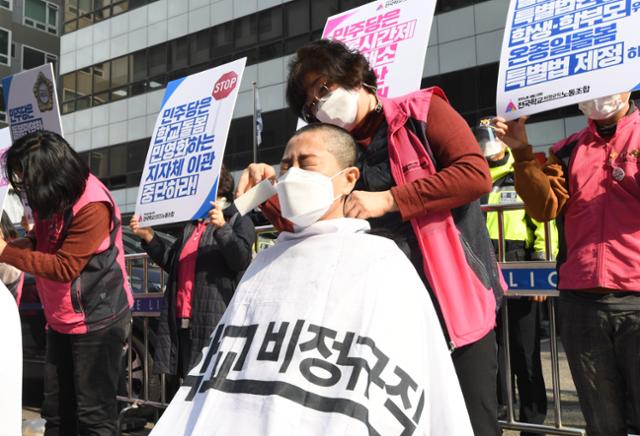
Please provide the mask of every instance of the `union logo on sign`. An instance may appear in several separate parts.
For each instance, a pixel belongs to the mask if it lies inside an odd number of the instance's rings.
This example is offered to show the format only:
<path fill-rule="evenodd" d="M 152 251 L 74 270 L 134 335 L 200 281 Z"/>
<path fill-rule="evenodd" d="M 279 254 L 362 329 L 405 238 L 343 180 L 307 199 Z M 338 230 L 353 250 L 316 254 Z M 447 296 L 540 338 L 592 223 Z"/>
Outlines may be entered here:
<path fill-rule="evenodd" d="M 237 86 L 238 78 L 237 74 L 233 70 L 222 75 L 218 80 L 215 85 L 212 92 L 212 97 L 216 100 L 221 100 L 229 96 L 230 94 L 235 88 Z"/>

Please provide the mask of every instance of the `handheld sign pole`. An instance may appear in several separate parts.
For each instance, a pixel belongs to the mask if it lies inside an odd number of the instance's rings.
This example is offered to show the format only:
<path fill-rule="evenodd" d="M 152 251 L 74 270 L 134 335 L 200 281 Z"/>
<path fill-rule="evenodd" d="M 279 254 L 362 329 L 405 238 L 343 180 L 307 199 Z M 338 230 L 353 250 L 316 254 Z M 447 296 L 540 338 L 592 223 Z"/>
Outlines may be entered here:
<path fill-rule="evenodd" d="M 257 118 L 256 95 L 256 83 L 254 80 L 252 83 L 253 107 L 253 145 L 252 143 L 253 149 L 253 162 L 256 163 L 258 162 L 257 157 Z"/>
<path fill-rule="evenodd" d="M 135 213 L 143 227 L 163 224 L 195 220 L 205 217 L 211 207 L 211 202 L 216 200 L 218 181 L 230 124 L 247 58 L 243 58 L 227 64 L 170 82 L 167 87 L 151 140 L 139 189 Z"/>

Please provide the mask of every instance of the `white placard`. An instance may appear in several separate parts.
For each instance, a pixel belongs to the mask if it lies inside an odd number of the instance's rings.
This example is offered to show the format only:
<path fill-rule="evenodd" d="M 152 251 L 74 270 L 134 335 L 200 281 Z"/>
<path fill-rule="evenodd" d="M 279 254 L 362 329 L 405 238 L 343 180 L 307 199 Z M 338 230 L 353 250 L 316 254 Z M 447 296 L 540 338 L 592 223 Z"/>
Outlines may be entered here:
<path fill-rule="evenodd" d="M 497 90 L 497 114 L 508 119 L 512 119 L 561 107 L 604 96 L 636 89 L 640 83 L 640 1 L 622 0 L 565 1 L 549 0 L 511 0 L 503 41 Z"/>
<path fill-rule="evenodd" d="M 322 37 L 343 42 L 349 47 L 360 51 L 368 60 L 377 77 L 378 85 L 378 94 L 383 97 L 394 97 L 403 95 L 420 89 L 425 58 L 436 4 L 436 0 L 382 0 L 372 2 L 328 18 Z"/>
<path fill-rule="evenodd" d="M 27 134 L 37 130 L 48 130 L 63 135 L 56 86 L 52 63 L 44 65 L 3 78 L 3 87 L 6 111 L 12 139 L 14 141 Z"/>
<path fill-rule="evenodd" d="M 0 328 L 3 333 L 1 347 L 3 355 L 0 361 L 0 372 L 2 376 L 0 380 L 0 421 L 2 425 L 2 434 L 9 436 L 21 436 L 22 413 L 22 339 L 20 317 L 16 302 L 9 290 L 0 281 Z"/>
<path fill-rule="evenodd" d="M 139 189 L 135 213 L 143 227 L 198 219 L 204 217 L 211 208 L 210 202 L 216 199 L 218 181 L 230 124 L 239 88 L 246 62 L 246 57 L 224 65 L 170 82 L 167 87 L 151 140 Z"/>

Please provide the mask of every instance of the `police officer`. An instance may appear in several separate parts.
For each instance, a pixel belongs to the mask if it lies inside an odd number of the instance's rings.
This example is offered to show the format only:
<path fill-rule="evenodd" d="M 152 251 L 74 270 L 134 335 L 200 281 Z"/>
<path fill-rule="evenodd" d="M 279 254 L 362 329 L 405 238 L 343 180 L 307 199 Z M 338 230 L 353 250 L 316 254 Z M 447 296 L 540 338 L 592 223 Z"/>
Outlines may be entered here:
<path fill-rule="evenodd" d="M 540 348 L 540 298 L 510 298 L 509 303 L 509 333 L 512 371 L 515 378 L 520 400 L 520 408 L 519 421 L 529 423 L 542 424 L 546 418 L 547 404 L 546 391 L 541 367 Z M 493 182 L 493 191 L 483 198 L 483 204 L 504 205 L 522 202 L 515 191 L 513 158 L 507 146 L 495 137 L 489 120 L 483 120 L 474 130 L 478 142 L 488 162 Z M 522 210 L 504 211 L 503 220 L 504 253 L 506 261 L 545 260 L 545 236 L 544 225 L 532 219 Z M 499 353 L 498 398 L 502 415 L 505 413 L 507 401 L 506 376 L 504 369 L 505 354 L 502 345 L 502 317 L 499 312 L 496 329 Z M 488 231 L 497 254 L 499 234 L 498 212 L 487 212 L 486 217 Z M 555 224 L 550 225 L 552 246 L 556 245 Z M 523 436 L 533 434 L 522 432 Z"/>

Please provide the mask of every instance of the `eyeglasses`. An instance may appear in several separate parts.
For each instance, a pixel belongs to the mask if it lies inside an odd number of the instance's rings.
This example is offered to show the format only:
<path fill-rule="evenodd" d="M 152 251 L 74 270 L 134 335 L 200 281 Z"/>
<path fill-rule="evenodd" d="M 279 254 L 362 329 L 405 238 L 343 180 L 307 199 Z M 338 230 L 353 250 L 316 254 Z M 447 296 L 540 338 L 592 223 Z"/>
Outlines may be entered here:
<path fill-rule="evenodd" d="M 322 100 L 328 95 L 330 91 L 328 86 L 330 81 L 324 81 L 318 89 L 314 89 L 314 96 L 311 102 L 306 104 L 303 107 L 301 116 L 304 121 L 308 123 L 312 122 L 317 121 L 315 116 L 317 109 L 317 104 Z"/>

